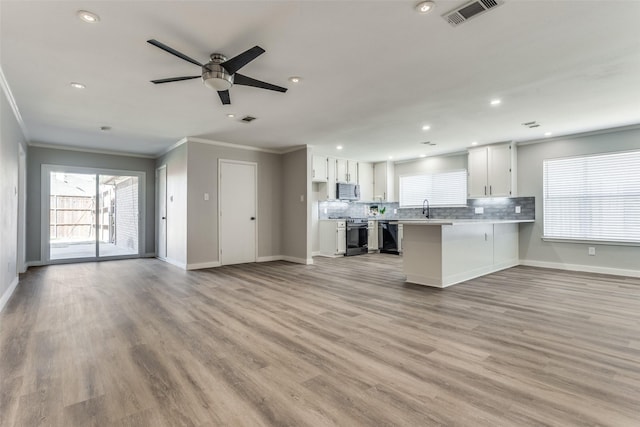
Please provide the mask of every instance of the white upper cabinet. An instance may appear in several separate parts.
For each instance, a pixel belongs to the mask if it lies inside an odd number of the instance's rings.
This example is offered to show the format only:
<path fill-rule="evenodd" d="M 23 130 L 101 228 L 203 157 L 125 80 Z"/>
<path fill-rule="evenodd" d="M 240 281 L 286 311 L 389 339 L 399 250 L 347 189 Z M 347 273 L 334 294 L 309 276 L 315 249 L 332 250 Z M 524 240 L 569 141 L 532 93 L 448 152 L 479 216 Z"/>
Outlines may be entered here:
<path fill-rule="evenodd" d="M 374 163 L 374 200 L 381 201 L 391 202 L 395 201 L 394 188 L 394 166 L 392 162 L 385 161 L 385 162 Z"/>
<path fill-rule="evenodd" d="M 314 155 L 312 158 L 312 182 L 328 182 L 328 158 L 324 156 L 320 156 Z"/>
<path fill-rule="evenodd" d="M 374 181 L 373 164 L 360 162 L 358 165 L 358 184 L 360 187 L 360 201 L 370 201 L 374 200 L 373 196 L 374 190 Z"/>
<path fill-rule="evenodd" d="M 500 144 L 468 149 L 468 195 L 470 198 L 493 197 L 508 197 L 516 195 L 515 170 L 515 147 L 510 144 Z"/>
<path fill-rule="evenodd" d="M 355 184 L 358 180 L 358 163 L 355 161 L 343 159 L 336 159 L 336 178 L 337 182 L 342 183 L 351 183 Z"/>

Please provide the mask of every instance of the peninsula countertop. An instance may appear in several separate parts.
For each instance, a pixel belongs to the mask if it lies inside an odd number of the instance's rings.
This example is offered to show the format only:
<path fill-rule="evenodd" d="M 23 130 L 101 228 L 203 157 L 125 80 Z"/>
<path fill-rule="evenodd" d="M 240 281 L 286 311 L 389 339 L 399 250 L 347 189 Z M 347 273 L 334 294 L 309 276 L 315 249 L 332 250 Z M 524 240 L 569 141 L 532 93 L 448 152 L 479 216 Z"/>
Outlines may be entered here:
<path fill-rule="evenodd" d="M 505 224 L 528 223 L 536 222 L 534 219 L 398 219 L 397 222 L 404 225 L 428 225 L 432 226 L 453 225 L 490 224 Z"/>

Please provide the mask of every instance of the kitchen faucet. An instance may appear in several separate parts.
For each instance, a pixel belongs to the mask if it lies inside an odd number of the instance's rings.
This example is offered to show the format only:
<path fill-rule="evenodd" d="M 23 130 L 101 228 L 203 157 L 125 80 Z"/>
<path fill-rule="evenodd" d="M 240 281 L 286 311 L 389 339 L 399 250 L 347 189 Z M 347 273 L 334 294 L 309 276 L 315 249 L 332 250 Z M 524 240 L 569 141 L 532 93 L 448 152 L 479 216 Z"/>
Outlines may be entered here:
<path fill-rule="evenodd" d="M 422 214 L 426 216 L 427 219 L 430 218 L 430 207 L 428 199 L 424 199 L 423 204 Z M 425 205 L 426 203 L 426 207 L 425 209 Z"/>

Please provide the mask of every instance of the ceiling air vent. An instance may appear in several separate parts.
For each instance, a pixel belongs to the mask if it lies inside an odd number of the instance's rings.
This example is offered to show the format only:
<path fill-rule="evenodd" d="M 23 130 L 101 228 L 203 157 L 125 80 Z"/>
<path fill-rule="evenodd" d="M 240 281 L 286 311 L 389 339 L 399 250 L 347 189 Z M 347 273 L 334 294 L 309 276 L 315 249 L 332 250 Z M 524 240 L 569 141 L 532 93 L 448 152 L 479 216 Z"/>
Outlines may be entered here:
<path fill-rule="evenodd" d="M 241 119 L 242 123 L 243 122 L 249 123 L 255 120 L 256 120 L 256 118 L 251 116 L 246 116 Z"/>
<path fill-rule="evenodd" d="M 477 16 L 504 3 L 504 0 L 474 0 L 460 7 L 442 15 L 453 27 L 461 24 L 472 18 Z"/>

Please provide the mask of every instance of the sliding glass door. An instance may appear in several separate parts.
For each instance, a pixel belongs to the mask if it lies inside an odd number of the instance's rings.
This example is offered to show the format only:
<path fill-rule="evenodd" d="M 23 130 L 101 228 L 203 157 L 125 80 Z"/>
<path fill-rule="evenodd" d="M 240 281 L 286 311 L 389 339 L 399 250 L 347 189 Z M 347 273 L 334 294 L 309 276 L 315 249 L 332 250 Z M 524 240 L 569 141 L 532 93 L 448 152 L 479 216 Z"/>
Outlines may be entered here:
<path fill-rule="evenodd" d="M 43 260 L 50 262 L 61 262 L 89 260 L 108 258 L 122 258 L 139 256 L 142 239 L 141 232 L 144 228 L 141 219 L 144 195 L 142 191 L 144 178 L 144 173 L 85 169 L 47 165 L 43 165 L 43 196 L 43 222 Z"/>

